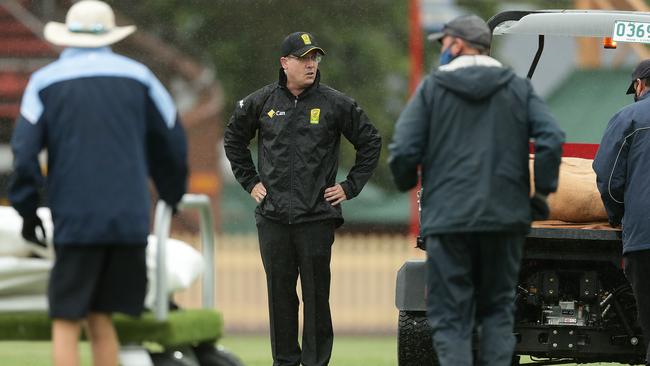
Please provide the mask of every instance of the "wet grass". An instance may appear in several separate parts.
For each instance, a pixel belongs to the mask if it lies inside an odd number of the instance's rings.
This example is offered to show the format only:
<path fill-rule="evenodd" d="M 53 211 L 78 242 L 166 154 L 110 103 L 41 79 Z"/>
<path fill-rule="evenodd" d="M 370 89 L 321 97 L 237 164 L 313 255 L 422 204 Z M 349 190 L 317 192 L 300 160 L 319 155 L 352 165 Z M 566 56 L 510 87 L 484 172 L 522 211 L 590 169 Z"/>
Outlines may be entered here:
<path fill-rule="evenodd" d="M 330 364 L 336 366 L 397 366 L 396 338 L 389 336 L 336 336 L 333 354 Z M 2 366 L 44 366 L 51 365 L 51 342 L 9 342 L 0 342 L 0 362 Z M 221 340 L 220 344 L 243 361 L 246 366 L 268 366 L 272 364 L 269 338 L 265 336 L 253 335 L 228 335 Z M 82 341 L 80 349 L 83 366 L 91 366 L 90 350 L 88 343 Z M 589 365 L 613 366 L 621 364 L 605 363 L 597 363 Z M 522 364 L 530 363 L 530 359 L 522 358 Z"/>

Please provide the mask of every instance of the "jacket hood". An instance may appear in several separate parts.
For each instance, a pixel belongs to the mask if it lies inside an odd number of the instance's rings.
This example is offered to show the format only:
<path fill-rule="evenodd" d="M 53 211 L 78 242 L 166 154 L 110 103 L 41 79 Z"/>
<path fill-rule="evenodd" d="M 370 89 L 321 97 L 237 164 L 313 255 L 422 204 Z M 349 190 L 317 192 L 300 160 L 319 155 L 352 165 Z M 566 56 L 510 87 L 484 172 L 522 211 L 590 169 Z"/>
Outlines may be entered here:
<path fill-rule="evenodd" d="M 460 56 L 447 65 L 441 66 L 434 74 L 434 78 L 437 84 L 443 88 L 448 89 L 464 98 L 472 100 L 480 100 L 489 97 L 510 81 L 516 75 L 510 69 L 503 67 L 501 63 L 491 57 L 482 55 L 475 56 Z"/>

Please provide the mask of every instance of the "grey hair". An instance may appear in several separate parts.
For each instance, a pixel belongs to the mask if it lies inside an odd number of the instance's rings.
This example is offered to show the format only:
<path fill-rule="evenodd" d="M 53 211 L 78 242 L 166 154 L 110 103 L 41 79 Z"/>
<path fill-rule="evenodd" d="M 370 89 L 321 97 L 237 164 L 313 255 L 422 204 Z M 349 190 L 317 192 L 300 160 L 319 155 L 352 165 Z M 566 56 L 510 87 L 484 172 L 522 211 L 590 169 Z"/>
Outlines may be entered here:
<path fill-rule="evenodd" d="M 488 55 L 490 50 L 490 48 L 483 45 L 482 45 L 468 41 L 463 39 L 464 42 L 470 47 L 476 50 L 482 55 Z"/>

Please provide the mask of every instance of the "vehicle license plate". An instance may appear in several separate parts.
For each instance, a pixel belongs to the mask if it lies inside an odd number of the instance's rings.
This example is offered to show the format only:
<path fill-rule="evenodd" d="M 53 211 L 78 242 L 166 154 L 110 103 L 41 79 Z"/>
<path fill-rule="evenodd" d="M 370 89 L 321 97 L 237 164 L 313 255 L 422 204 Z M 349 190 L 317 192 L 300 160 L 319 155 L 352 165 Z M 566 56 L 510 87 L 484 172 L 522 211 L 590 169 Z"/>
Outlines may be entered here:
<path fill-rule="evenodd" d="M 644 43 L 650 43 L 650 23 L 630 21 L 614 21 L 613 38 L 614 41 Z"/>

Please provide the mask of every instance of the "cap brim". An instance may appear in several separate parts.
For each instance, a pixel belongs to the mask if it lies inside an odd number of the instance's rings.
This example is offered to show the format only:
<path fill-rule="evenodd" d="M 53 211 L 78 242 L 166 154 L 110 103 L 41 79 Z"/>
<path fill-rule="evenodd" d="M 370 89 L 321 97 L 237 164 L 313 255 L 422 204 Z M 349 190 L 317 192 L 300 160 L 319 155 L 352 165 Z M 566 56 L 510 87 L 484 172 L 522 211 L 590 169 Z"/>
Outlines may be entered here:
<path fill-rule="evenodd" d="M 107 46 L 122 40 L 131 34 L 136 30 L 136 26 L 116 27 L 105 33 L 98 34 L 71 32 L 65 24 L 56 22 L 48 22 L 44 29 L 44 38 L 49 42 L 58 46 L 70 47 L 91 48 L 102 47 Z"/>
<path fill-rule="evenodd" d="M 432 41 L 441 41 L 441 39 L 447 34 L 444 32 L 434 32 L 436 33 L 432 33 L 427 36 L 427 40 Z"/>
<path fill-rule="evenodd" d="M 629 87 L 626 93 L 626 95 L 629 94 L 635 94 L 636 91 L 634 87 L 634 82 L 636 79 L 631 82 Z"/>
<path fill-rule="evenodd" d="M 318 50 L 323 55 L 325 55 L 325 51 L 321 48 L 316 46 L 306 46 L 296 51 L 291 53 L 293 55 L 298 57 L 302 57 L 308 53 L 314 50 Z"/>

